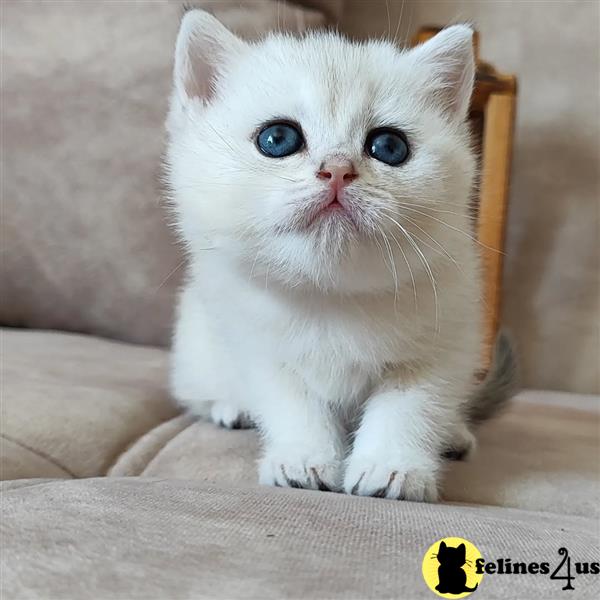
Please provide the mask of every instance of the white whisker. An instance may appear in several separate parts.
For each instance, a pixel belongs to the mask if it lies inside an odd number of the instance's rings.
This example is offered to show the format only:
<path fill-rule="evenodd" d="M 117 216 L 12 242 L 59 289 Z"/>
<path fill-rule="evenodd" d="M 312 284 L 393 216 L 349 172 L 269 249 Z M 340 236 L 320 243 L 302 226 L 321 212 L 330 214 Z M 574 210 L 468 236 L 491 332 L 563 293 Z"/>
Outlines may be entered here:
<path fill-rule="evenodd" d="M 401 6 L 400 13 L 396 28 L 394 35 L 393 41 L 396 45 L 397 42 L 397 38 L 400 30 L 400 27 L 404 10 L 405 0 L 402 0 L 402 4 Z"/>
<path fill-rule="evenodd" d="M 399 207 L 416 207 L 421 208 L 425 210 L 432 211 L 438 213 L 449 214 L 466 218 L 471 219 L 474 219 L 465 212 L 461 213 L 440 209 L 439 209 L 421 204 L 408 203 L 400 201 L 398 204 Z"/>
<path fill-rule="evenodd" d="M 435 305 L 435 328 L 436 336 L 439 332 L 439 305 L 437 289 L 434 276 L 430 266 L 425 256 L 420 248 L 406 229 L 394 219 L 387 215 L 383 215 L 397 225 L 412 246 L 419 257 L 427 273 L 430 280 L 433 292 Z"/>
<path fill-rule="evenodd" d="M 393 233 L 389 232 L 398 247 L 400 251 L 407 266 L 413 289 L 414 300 L 415 308 L 415 312 L 418 312 L 418 302 L 416 282 L 414 276 L 410 263 L 407 257 L 405 252 L 400 243 Z"/>
<path fill-rule="evenodd" d="M 434 248 L 422 240 L 412 231 L 412 235 L 424 245 L 438 254 L 442 254 L 448 258 L 456 267 L 459 272 L 466 277 L 466 274 L 462 268 L 450 253 L 446 250 L 447 249 L 428 233 L 428 232 L 418 225 L 418 223 L 406 215 L 397 215 L 398 217 L 408 221 L 411 225 L 415 227 L 431 240 L 439 249 Z"/>
<path fill-rule="evenodd" d="M 265 290 L 268 290 L 268 282 L 270 267 L 270 262 L 267 262 L 267 266 L 265 274 Z"/>
<path fill-rule="evenodd" d="M 159 285 L 155 290 L 154 293 L 157 293 L 169 280 L 174 274 L 186 264 L 186 260 L 184 259 L 177 264 L 177 266 L 172 269 L 162 281 Z M 205 248 L 208 249 L 213 249 L 211 248 Z"/>
<path fill-rule="evenodd" d="M 500 254 L 505 254 L 497 249 L 491 247 L 484 244 L 468 233 L 458 228 L 451 225 L 446 222 L 431 215 L 415 209 L 413 208 L 405 207 L 405 209 L 410 211 L 415 212 L 421 215 L 429 218 L 463 235 L 469 239 L 473 242 L 486 249 Z"/>
<path fill-rule="evenodd" d="M 260 248 L 256 251 L 255 256 L 250 271 L 248 281 L 252 280 L 254 276 L 254 272 L 257 262 L 261 249 L 260 251 Z"/>
<path fill-rule="evenodd" d="M 385 233 L 381 227 L 377 226 L 382 237 L 383 241 L 386 246 L 392 269 L 392 273 L 394 281 L 394 306 L 396 307 L 398 292 L 398 278 L 397 271 L 393 255 L 393 251 Z"/>
<path fill-rule="evenodd" d="M 385 0 L 386 11 L 387 15 L 388 27 L 387 39 L 391 39 L 391 20 L 389 4 L 389 0 Z"/>

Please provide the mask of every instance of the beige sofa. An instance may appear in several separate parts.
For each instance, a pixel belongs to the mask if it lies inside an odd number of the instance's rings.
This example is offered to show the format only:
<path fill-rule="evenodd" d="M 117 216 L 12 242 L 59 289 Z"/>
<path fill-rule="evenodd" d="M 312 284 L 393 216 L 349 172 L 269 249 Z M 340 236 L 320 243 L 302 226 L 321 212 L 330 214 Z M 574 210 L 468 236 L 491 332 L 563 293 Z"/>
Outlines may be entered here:
<path fill-rule="evenodd" d="M 471 462 L 449 464 L 442 505 L 428 505 L 297 490 L 262 488 L 256 484 L 257 439 L 254 431 L 226 431 L 183 415 L 169 399 L 166 387 L 168 335 L 175 291 L 181 274 L 181 256 L 164 222 L 157 174 L 172 48 L 180 10 L 179 3 L 9 3 L 3 6 L 3 212 L 2 335 L 1 552 L 1 593 L 3 599 L 40 598 L 433 598 L 420 573 L 425 549 L 441 538 L 455 535 L 472 541 L 486 558 L 559 563 L 558 548 L 567 547 L 574 561 L 598 561 L 600 535 L 599 410 L 598 397 L 558 392 L 522 391 L 507 414 L 481 428 L 479 452 Z M 312 2 L 309 9 L 267 1 L 206 3 L 223 21 L 248 36 L 276 26 L 299 30 L 334 19 L 342 2 Z M 561 598 L 563 583 L 545 576 L 486 575 L 477 593 L 483 598 Z M 600 577 L 580 575 L 573 582 L 576 598 L 597 597 Z"/>

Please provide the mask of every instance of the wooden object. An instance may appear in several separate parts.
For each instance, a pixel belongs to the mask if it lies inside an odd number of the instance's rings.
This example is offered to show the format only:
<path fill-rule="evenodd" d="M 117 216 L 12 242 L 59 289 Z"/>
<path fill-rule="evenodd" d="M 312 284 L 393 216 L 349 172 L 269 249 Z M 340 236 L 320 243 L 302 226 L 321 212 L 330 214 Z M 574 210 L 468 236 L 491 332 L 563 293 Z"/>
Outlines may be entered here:
<path fill-rule="evenodd" d="M 498 73 L 491 65 L 480 60 L 479 53 L 479 36 L 477 31 L 474 36 L 474 48 L 477 65 L 475 86 L 470 109 L 474 132 L 478 136 L 481 155 L 479 193 L 475 203 L 476 225 L 475 235 L 480 242 L 484 269 L 483 291 L 484 295 L 486 354 L 484 358 L 485 366 L 489 364 L 493 344 L 500 324 L 502 276 L 506 220 L 508 203 L 517 89 L 515 76 Z M 424 27 L 413 37 L 413 45 L 423 43 L 440 31 L 439 27 Z"/>

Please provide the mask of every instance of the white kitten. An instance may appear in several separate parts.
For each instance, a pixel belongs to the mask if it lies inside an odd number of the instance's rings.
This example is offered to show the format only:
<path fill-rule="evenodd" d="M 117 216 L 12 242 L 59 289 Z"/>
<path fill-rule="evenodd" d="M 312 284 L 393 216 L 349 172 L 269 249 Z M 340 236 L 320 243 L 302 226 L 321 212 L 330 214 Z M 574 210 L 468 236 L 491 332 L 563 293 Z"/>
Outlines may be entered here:
<path fill-rule="evenodd" d="M 475 166 L 465 122 L 474 78 L 471 30 L 465 26 L 450 27 L 419 48 L 403 52 L 387 42 L 352 43 L 333 33 L 313 33 L 299 39 L 276 33 L 257 43 L 242 42 L 204 11 L 190 11 L 183 19 L 176 49 L 173 93 L 169 118 L 168 174 L 181 232 L 190 253 L 189 273 L 181 298 L 173 352 L 172 390 L 179 403 L 226 426 L 239 426 L 250 415 L 264 436 L 264 453 L 258 470 L 261 483 L 417 500 L 436 500 L 443 451 L 472 444 L 464 418 L 483 419 L 507 397 L 497 368 L 477 396 L 473 377 L 482 353 L 479 264 L 467 217 Z M 502 384 L 490 397 L 491 384 Z"/>

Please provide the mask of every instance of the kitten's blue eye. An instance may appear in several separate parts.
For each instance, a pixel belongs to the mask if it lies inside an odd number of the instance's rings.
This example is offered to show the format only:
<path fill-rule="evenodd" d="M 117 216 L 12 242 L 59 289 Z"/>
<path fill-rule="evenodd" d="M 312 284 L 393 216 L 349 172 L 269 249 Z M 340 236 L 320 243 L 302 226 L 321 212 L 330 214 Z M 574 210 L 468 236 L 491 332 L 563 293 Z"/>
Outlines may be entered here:
<path fill-rule="evenodd" d="M 304 144 L 304 139 L 300 130 L 297 126 L 289 123 L 282 122 L 280 123 L 271 123 L 259 132 L 256 142 L 259 149 L 265 156 L 276 158 L 281 158 L 293 154 L 302 148 Z"/>
<path fill-rule="evenodd" d="M 406 162 L 409 156 L 409 148 L 404 134 L 397 130 L 386 128 L 379 128 L 370 132 L 367 137 L 365 147 L 367 154 L 373 158 L 391 166 L 397 166 Z"/>

